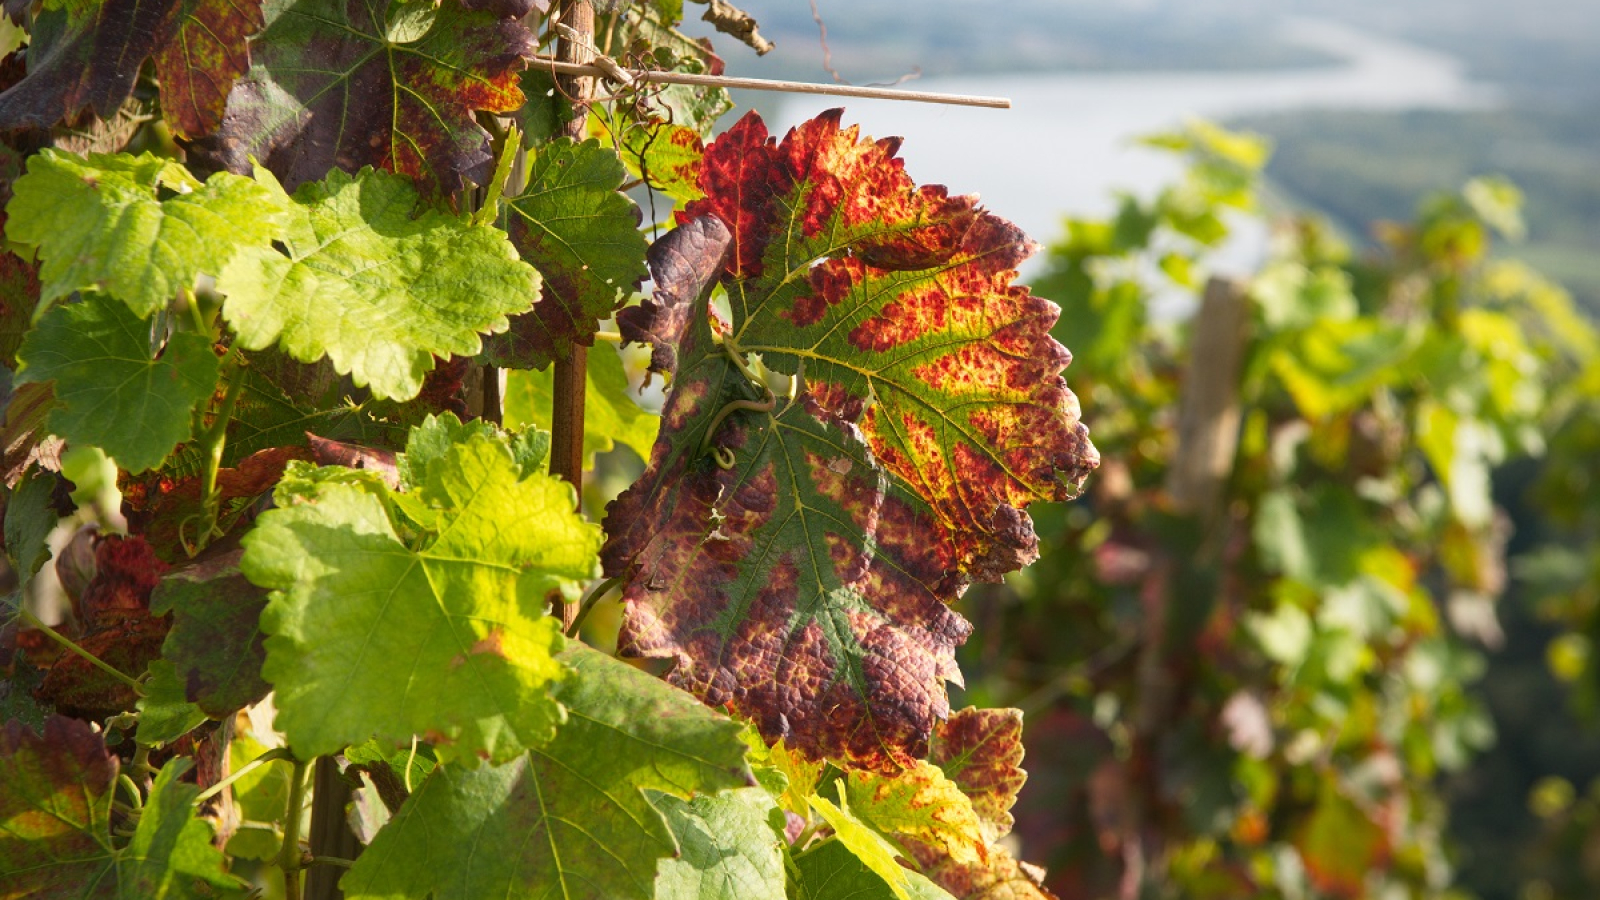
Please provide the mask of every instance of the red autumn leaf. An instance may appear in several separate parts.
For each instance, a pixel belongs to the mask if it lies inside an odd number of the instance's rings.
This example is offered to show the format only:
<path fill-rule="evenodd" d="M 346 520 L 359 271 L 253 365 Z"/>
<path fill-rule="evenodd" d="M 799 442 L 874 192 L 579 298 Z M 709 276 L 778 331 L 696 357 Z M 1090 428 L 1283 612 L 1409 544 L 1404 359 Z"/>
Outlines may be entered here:
<path fill-rule="evenodd" d="M 95 896 L 96 882 L 105 874 L 83 863 L 106 854 L 100 833 L 109 834 L 112 786 L 118 774 L 118 760 L 108 752 L 103 739 L 90 724 L 55 715 L 46 720 L 42 734 L 36 734 L 21 722 L 11 721 L 0 728 L 0 813 L 0 870 L 7 873 L 7 896 L 60 897 Z"/>
<path fill-rule="evenodd" d="M 845 759 L 860 767 L 891 769 L 923 756 L 933 724 L 949 713 L 943 681 L 959 679 L 953 652 L 971 627 L 945 607 L 972 578 L 995 578 L 1033 559 L 1037 543 L 1024 508 L 1035 500 L 1069 498 L 1098 460 L 1060 373 L 1070 357 L 1049 335 L 1058 309 L 1011 282 L 1032 245 L 1015 227 L 936 187 L 916 189 L 894 157 L 895 142 L 859 143 L 834 112 L 807 123 L 776 144 L 753 113 L 708 149 L 701 185 L 707 196 L 687 209 L 681 234 L 652 256 L 658 292 L 649 304 L 623 317 L 623 336 L 655 342 L 658 367 L 680 361 L 649 470 L 608 513 L 607 573 L 628 576 L 622 652 L 676 658 L 675 682 L 754 719 L 763 733 L 811 756 Z M 703 287 L 718 258 L 734 319 L 720 345 L 713 344 Z M 760 353 L 767 366 L 798 376 L 792 399 L 778 400 L 747 375 L 746 353 Z M 708 215 L 725 224 L 732 246 L 694 219 Z"/>
<path fill-rule="evenodd" d="M 213 129 L 220 123 L 224 100 L 235 79 L 248 65 L 247 37 L 261 27 L 260 0 L 70 0 L 57 9 L 41 12 L 34 33 L 43 34 L 42 25 L 60 30 L 53 42 L 29 47 L 27 78 L 0 95 L 0 130 L 29 126 L 44 128 L 77 118 L 84 109 L 108 119 L 131 94 L 143 61 L 154 55 L 164 115 L 177 136 L 196 137 Z"/>
<path fill-rule="evenodd" d="M 425 193 L 454 193 L 468 180 L 484 185 L 493 169 L 488 133 L 474 120 L 477 112 L 511 113 L 524 103 L 518 76 L 534 46 L 531 33 L 516 20 L 466 9 L 460 4 L 377 4 L 347 0 L 301 0 L 274 10 L 263 32 L 251 41 L 251 67 L 230 93 L 220 131 L 191 145 L 192 156 L 213 167 L 248 173 L 252 157 L 271 169 L 291 192 L 303 182 L 319 180 L 334 166 L 353 173 L 369 165 L 414 177 Z"/>

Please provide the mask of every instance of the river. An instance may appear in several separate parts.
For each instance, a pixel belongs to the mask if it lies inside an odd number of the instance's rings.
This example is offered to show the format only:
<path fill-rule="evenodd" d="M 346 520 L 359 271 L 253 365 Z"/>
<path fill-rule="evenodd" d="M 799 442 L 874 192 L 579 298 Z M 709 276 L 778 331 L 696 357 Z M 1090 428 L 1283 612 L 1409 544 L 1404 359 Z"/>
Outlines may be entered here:
<path fill-rule="evenodd" d="M 1062 215 L 1103 215 L 1113 208 L 1115 190 L 1147 195 L 1174 177 L 1179 166 L 1171 156 L 1134 145 L 1135 137 L 1180 125 L 1187 115 L 1219 119 L 1238 115 L 1319 108 L 1390 110 L 1425 108 L 1482 108 L 1500 102 L 1494 87 L 1470 80 L 1458 60 L 1432 50 L 1320 20 L 1287 17 L 1282 25 L 1283 38 L 1325 51 L 1344 62 L 1317 68 L 1245 71 L 1054 73 L 928 79 L 906 85 L 913 89 L 1011 98 L 1012 110 L 994 110 L 911 103 L 784 95 L 777 117 L 777 134 L 829 107 L 846 105 L 846 123 L 861 123 L 864 134 L 901 136 L 908 173 L 920 183 L 945 183 L 954 192 L 979 194 L 991 210 L 1014 221 L 1043 244 L 1060 236 Z M 1265 243 L 1260 224 L 1246 224 L 1221 265 L 1225 269 L 1252 269 Z"/>

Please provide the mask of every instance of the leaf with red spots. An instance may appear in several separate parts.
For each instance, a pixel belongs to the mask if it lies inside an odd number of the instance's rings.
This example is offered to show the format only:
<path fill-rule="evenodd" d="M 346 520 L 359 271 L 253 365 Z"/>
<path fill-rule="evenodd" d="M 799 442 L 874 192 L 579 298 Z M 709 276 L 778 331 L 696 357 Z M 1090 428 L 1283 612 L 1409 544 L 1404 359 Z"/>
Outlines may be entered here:
<path fill-rule="evenodd" d="M 697 310 L 647 473 L 607 511 L 608 542 L 602 553 L 608 575 L 628 575 L 625 618 L 618 646 L 625 655 L 676 658 L 672 679 L 714 705 L 726 704 L 754 720 L 764 735 L 811 757 L 850 759 L 865 767 L 895 768 L 922 756 L 934 721 L 949 714 L 943 682 L 959 678 L 953 653 L 971 627 L 944 604 L 958 585 L 954 547 L 914 496 L 890 487 L 852 424 L 825 416 L 809 393 L 765 413 L 737 408 L 718 423 L 718 413 L 734 402 L 757 406 L 755 391 L 729 358 L 712 345 L 705 309 Z"/>
<path fill-rule="evenodd" d="M 959 711 L 937 727 L 932 740 L 928 760 L 935 765 L 970 798 L 983 826 L 985 839 L 991 843 L 1010 833 L 1014 821 L 1010 811 L 1027 776 L 1020 766 L 1023 755 L 1021 710 L 1012 709 L 982 709 L 970 707 Z"/>
<path fill-rule="evenodd" d="M 960 678 L 952 656 L 970 626 L 946 607 L 973 578 L 995 578 L 1033 559 L 1037 543 L 1024 507 L 1035 500 L 1070 498 L 1098 460 L 1060 373 L 1070 357 L 1049 335 L 1058 309 L 1013 284 L 1014 268 L 1033 247 L 1015 227 L 938 188 L 914 188 L 893 156 L 894 142 L 859 143 L 832 113 L 799 127 L 780 144 L 770 141 L 758 117 L 749 116 L 709 148 L 701 184 L 707 197 L 689 206 L 682 226 L 651 252 L 657 296 L 618 319 L 624 338 L 654 342 L 657 368 L 678 368 L 649 470 L 608 513 L 607 573 L 628 578 L 622 652 L 677 660 L 672 677 L 713 704 L 727 703 L 754 720 L 764 735 L 810 756 L 845 759 L 870 769 L 903 768 L 924 756 L 931 727 L 949 712 L 943 682 Z M 719 261 L 734 320 L 720 347 L 713 346 L 704 283 Z M 792 400 L 776 400 L 747 375 L 747 352 L 796 379 Z"/>
<path fill-rule="evenodd" d="M 1060 309 L 1013 283 L 1017 267 L 1036 247 L 1016 226 L 979 208 L 975 196 L 950 196 L 942 186 L 915 187 L 896 156 L 898 140 L 859 141 L 855 128 L 841 129 L 837 110 L 794 128 L 780 143 L 770 139 L 758 115 L 750 114 L 707 149 L 700 186 L 708 195 L 679 214 L 683 221 L 712 214 L 729 226 L 734 238 L 723 276 L 733 316 L 730 344 L 788 375 L 803 371 L 806 389 L 824 412 L 856 425 L 878 463 L 931 507 L 937 520 L 957 543 L 962 571 L 975 580 L 992 580 L 1037 558 L 1036 538 L 1024 509 L 1034 501 L 1073 497 L 1099 460 L 1060 373 L 1072 357 L 1049 333 Z"/>
<path fill-rule="evenodd" d="M 953 859 L 964 864 L 977 863 L 987 859 L 987 845 L 974 804 L 938 766 L 924 760 L 893 774 L 853 770 L 846 773 L 843 782 L 850 810 L 860 819 L 884 834 L 916 838 L 938 846 Z"/>
<path fill-rule="evenodd" d="M 508 113 L 524 104 L 518 76 L 533 48 L 532 34 L 516 20 L 467 9 L 457 3 L 371 3 L 364 0 L 298 0 L 269 8 L 265 30 L 250 42 L 251 66 L 229 94 L 220 131 L 191 145 L 191 155 L 209 166 L 247 173 L 253 156 L 279 176 L 290 191 L 306 182 L 320 180 L 334 166 L 354 173 L 368 164 L 413 177 L 425 194 L 455 192 L 467 182 L 486 184 L 493 166 L 488 133 L 474 120 L 477 112 Z"/>
<path fill-rule="evenodd" d="M 991 847 L 986 861 L 975 863 L 963 863 L 926 844 L 908 838 L 904 843 L 927 877 L 958 900 L 1055 900 L 1055 895 L 1043 886 L 1044 871 L 1039 867 L 1017 860 L 1000 846 Z"/>
<path fill-rule="evenodd" d="M 0 130 L 29 126 L 42 128 L 77 119 L 85 109 L 109 120 L 132 92 L 143 61 L 153 55 L 160 85 L 163 115 L 179 137 L 197 137 L 215 128 L 221 121 L 224 101 L 234 81 L 248 67 L 247 37 L 262 27 L 261 0 L 65 0 L 41 11 L 31 30 L 27 77 L 0 95 Z"/>

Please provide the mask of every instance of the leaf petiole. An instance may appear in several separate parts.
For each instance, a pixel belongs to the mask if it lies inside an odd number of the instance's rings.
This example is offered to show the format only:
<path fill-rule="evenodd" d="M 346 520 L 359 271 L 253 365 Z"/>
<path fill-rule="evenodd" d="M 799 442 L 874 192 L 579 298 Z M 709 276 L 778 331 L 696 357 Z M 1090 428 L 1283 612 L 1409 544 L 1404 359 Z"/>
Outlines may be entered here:
<path fill-rule="evenodd" d="M 301 900 L 302 894 L 300 876 L 304 863 L 299 845 L 300 841 L 301 814 L 304 807 L 307 782 L 311 763 L 296 760 L 290 783 L 290 791 L 286 807 L 283 838 L 277 861 L 278 866 L 283 872 L 286 900 Z"/>
<path fill-rule="evenodd" d="M 270 749 L 198 794 L 193 801 L 197 807 L 226 788 L 240 778 L 264 765 L 277 760 L 293 760 L 293 756 L 288 748 L 281 747 Z"/>
<path fill-rule="evenodd" d="M 19 605 L 17 608 L 19 615 L 28 626 L 43 633 L 66 649 L 81 657 L 105 673 L 132 689 L 139 696 L 144 696 L 144 690 L 139 681 L 123 673 L 81 647 L 75 642 L 38 619 L 31 611 Z"/>
<path fill-rule="evenodd" d="M 185 551 L 192 557 L 205 548 L 213 538 L 222 536 L 217 527 L 221 499 L 217 483 L 226 444 L 227 429 L 247 378 L 243 374 L 246 366 L 241 350 L 236 346 L 229 350 L 223 378 L 227 386 L 223 401 L 216 410 L 213 421 L 201 437 L 202 454 L 205 461 L 202 490 L 202 509 L 199 515 L 200 525 L 196 530 L 193 545 L 182 538 Z"/>

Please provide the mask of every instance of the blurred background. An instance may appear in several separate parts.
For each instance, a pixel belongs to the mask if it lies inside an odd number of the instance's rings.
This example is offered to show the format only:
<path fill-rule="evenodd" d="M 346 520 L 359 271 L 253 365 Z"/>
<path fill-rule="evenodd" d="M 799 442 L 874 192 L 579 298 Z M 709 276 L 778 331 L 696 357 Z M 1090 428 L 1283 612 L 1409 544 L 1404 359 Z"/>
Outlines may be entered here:
<path fill-rule="evenodd" d="M 1050 869 L 1049 885 L 1063 897 L 1470 897 L 1511 900 L 1600 897 L 1600 722 L 1595 719 L 1597 456 L 1600 451 L 1600 355 L 1591 322 L 1600 308 L 1600 9 L 1587 0 L 1277 0 L 1014 0 L 1000 5 L 931 0 L 744 0 L 778 48 L 763 59 L 720 39 L 731 74 L 1009 96 L 1012 111 L 744 94 L 778 132 L 833 105 L 871 136 L 901 135 L 911 177 L 980 196 L 1046 246 L 1022 274 L 1065 311 L 1056 334 L 1077 356 L 1067 375 L 1106 463 L 1078 503 L 1035 511 L 1043 560 L 1002 586 L 977 585 L 961 603 L 976 627 L 954 704 L 1019 705 L 1028 712 L 1030 781 L 1017 808 L 1019 852 Z"/>

